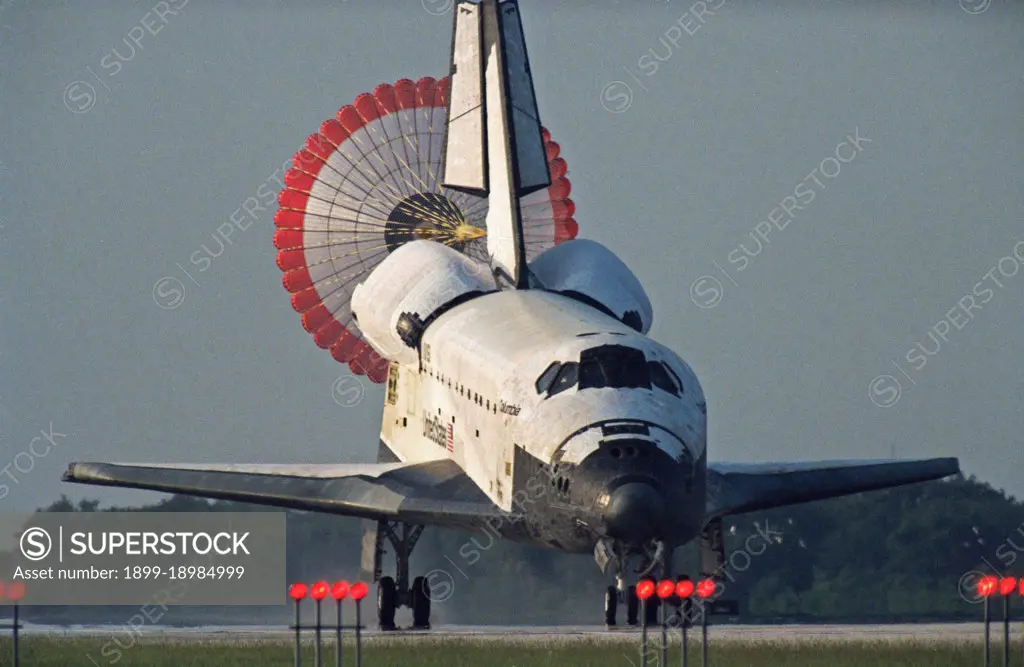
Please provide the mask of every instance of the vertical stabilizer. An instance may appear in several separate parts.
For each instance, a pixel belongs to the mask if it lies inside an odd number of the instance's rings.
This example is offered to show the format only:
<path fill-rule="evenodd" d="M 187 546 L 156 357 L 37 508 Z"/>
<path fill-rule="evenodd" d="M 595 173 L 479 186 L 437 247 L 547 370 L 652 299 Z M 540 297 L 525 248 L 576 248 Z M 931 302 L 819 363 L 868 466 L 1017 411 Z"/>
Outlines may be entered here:
<path fill-rule="evenodd" d="M 510 137 L 512 141 L 513 167 L 516 194 L 521 197 L 538 190 L 549 187 L 551 183 L 549 170 L 544 148 L 540 121 L 518 3 L 514 0 L 498 4 L 500 27 L 503 47 L 502 54 L 506 92 L 503 102 L 510 125 Z"/>
<path fill-rule="evenodd" d="M 454 17 L 447 124 L 442 163 L 444 187 L 486 197 L 488 191 L 483 69 L 484 61 L 481 5 L 469 2 L 459 2 L 454 9 Z"/>
<path fill-rule="evenodd" d="M 502 287 L 527 288 L 527 273 L 519 198 L 550 185 L 550 178 L 518 4 L 514 1 L 484 0 L 480 3 L 460 2 L 455 5 L 449 115 L 445 141 L 444 168 L 444 186 L 488 198 L 487 240 L 492 270 Z"/>

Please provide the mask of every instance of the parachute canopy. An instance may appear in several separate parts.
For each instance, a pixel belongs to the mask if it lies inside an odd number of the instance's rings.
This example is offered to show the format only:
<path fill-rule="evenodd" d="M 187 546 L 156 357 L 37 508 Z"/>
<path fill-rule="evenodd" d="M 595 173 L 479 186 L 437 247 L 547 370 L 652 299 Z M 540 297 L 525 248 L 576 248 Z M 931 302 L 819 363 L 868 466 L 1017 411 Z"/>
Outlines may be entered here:
<path fill-rule="evenodd" d="M 415 82 L 407 79 L 378 86 L 372 94 L 363 93 L 324 124 L 295 155 L 278 200 L 280 209 L 275 213 L 277 262 L 294 309 L 302 315 L 302 323 L 319 347 L 330 350 L 334 358 L 377 383 L 386 380 L 388 363 L 365 342 L 350 309 L 351 292 L 391 252 L 410 240 L 428 239 L 443 243 L 487 264 L 486 228 L 487 199 L 442 187 L 441 158 L 447 115 L 448 77 L 438 81 L 428 77 Z M 520 199 L 527 261 L 551 247 L 576 236 L 578 232 L 565 161 L 559 155 L 560 149 L 545 128 L 542 133 L 552 185 Z"/>

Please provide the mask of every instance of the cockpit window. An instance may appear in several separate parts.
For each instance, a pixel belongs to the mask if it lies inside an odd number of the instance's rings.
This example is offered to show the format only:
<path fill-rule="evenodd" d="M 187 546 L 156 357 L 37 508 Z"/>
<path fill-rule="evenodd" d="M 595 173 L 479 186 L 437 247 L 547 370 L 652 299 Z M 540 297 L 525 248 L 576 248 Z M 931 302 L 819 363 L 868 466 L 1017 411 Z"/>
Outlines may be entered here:
<path fill-rule="evenodd" d="M 610 388 L 651 388 L 651 377 L 643 353 L 635 349 L 619 345 L 605 345 L 582 351 L 580 356 L 579 389 L 610 387 Z"/>
<path fill-rule="evenodd" d="M 540 394 L 547 392 L 558 373 L 561 366 L 559 362 L 556 361 L 549 365 L 549 367 L 540 375 L 535 384 L 537 392 Z"/>
<path fill-rule="evenodd" d="M 548 396 L 552 396 L 572 387 L 576 384 L 578 377 L 578 369 L 579 365 L 575 362 L 568 362 L 563 364 L 557 376 L 549 389 Z"/>
<path fill-rule="evenodd" d="M 678 376 L 668 364 L 662 363 L 665 369 L 678 387 L 680 394 L 685 393 L 685 388 L 683 384 Z"/>
<path fill-rule="evenodd" d="M 552 362 L 536 380 L 535 386 L 538 393 L 550 397 L 578 385 L 579 389 L 598 388 L 640 388 L 649 389 L 653 387 L 679 397 L 686 392 L 678 376 L 668 364 L 654 360 L 648 361 L 640 350 L 620 345 L 604 345 L 581 351 L 579 362 Z"/>
<path fill-rule="evenodd" d="M 649 361 L 648 366 L 652 385 L 660 389 L 676 396 L 680 396 L 680 389 L 678 384 L 673 378 L 674 374 L 668 367 L 661 362 L 653 361 Z"/>

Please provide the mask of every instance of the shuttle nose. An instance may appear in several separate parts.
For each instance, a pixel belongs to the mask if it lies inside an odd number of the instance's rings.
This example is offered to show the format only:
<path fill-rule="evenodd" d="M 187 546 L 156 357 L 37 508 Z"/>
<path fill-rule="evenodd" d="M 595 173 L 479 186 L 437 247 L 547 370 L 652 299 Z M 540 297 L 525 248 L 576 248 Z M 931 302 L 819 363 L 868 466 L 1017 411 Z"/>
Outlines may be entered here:
<path fill-rule="evenodd" d="M 664 516 L 664 501 L 660 494 L 650 485 L 642 482 L 631 482 L 618 487 L 612 492 L 604 516 L 609 536 L 621 539 L 635 541 L 644 541 L 657 535 Z"/>

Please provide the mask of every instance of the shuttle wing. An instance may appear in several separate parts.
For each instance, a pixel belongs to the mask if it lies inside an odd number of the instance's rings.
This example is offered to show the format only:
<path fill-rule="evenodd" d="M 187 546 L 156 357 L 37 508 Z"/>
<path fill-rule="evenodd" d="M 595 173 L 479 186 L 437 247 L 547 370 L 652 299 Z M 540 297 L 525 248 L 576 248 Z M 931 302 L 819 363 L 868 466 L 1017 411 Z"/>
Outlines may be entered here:
<path fill-rule="evenodd" d="M 724 516 L 829 498 L 861 492 L 944 478 L 960 472 L 958 460 L 954 458 L 937 458 L 921 460 L 868 460 L 749 464 L 727 463 L 708 463 L 706 516 L 708 520 Z"/>
<path fill-rule="evenodd" d="M 452 460 L 441 460 L 415 464 L 393 463 L 325 465 L 283 464 L 199 464 L 71 463 L 63 477 L 64 481 L 86 484 L 142 489 L 314 511 L 371 519 L 398 520 L 416 524 L 438 525 L 479 531 L 486 520 L 501 512 Z"/>

